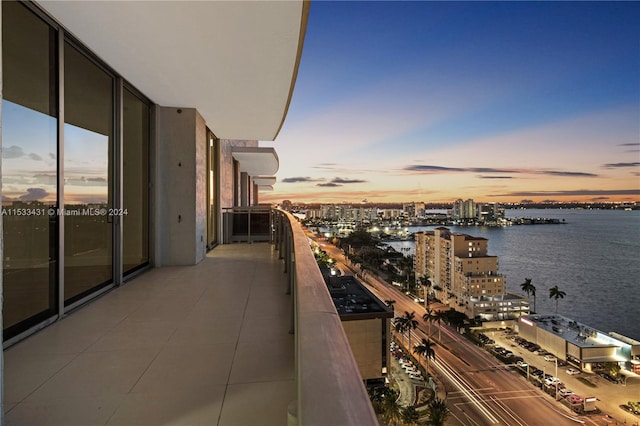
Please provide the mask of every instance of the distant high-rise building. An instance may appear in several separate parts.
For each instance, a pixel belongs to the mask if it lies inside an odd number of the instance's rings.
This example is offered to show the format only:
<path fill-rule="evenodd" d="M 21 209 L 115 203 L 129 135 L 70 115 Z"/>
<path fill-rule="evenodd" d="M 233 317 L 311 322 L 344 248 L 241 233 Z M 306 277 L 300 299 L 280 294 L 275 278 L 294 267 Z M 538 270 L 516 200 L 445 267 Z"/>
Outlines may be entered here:
<path fill-rule="evenodd" d="M 292 202 L 289 200 L 283 200 L 281 206 L 283 210 L 290 211 L 292 207 Z"/>

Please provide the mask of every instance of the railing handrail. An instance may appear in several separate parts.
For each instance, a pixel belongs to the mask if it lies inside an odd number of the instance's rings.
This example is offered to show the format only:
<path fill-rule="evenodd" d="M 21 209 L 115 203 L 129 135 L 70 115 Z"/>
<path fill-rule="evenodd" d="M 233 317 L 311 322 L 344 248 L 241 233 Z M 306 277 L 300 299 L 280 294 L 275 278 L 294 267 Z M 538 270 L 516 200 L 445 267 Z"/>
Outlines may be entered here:
<path fill-rule="evenodd" d="M 297 425 L 336 425 L 353 426 L 378 425 L 378 421 L 372 406 L 335 306 L 309 245 L 308 240 L 299 223 L 290 213 L 276 209 L 275 213 L 285 217 L 285 225 L 290 233 L 292 241 L 292 258 L 293 268 L 288 269 L 294 276 L 292 292 L 294 296 L 294 324 L 296 348 Z"/>

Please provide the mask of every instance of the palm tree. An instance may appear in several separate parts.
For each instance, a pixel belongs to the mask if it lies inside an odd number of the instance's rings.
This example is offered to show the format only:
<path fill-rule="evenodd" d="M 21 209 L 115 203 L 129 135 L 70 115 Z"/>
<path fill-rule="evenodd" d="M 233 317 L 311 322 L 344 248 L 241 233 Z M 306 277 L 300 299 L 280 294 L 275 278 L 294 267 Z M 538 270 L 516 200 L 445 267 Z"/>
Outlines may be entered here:
<path fill-rule="evenodd" d="M 429 416 L 430 418 L 429 425 L 436 426 L 444 426 L 446 420 L 450 412 L 446 405 L 444 401 L 436 397 L 429 402 Z"/>
<path fill-rule="evenodd" d="M 531 283 L 532 279 L 528 278 L 525 278 L 525 282 L 520 285 L 522 290 L 528 295 L 526 296 L 533 295 L 534 301 L 534 307 L 533 311 L 535 314 L 536 308 L 535 310 L 536 292 L 536 287 Z"/>
<path fill-rule="evenodd" d="M 384 421 L 388 424 L 394 423 L 401 418 L 401 407 L 398 402 L 398 398 L 399 394 L 396 390 L 387 388 L 385 391 L 384 396 L 382 407 L 383 409 L 382 416 Z"/>
<path fill-rule="evenodd" d="M 549 289 L 549 298 L 554 298 L 556 302 L 556 315 L 558 311 L 558 300 L 565 297 L 567 293 L 559 289 L 557 285 Z"/>
<path fill-rule="evenodd" d="M 428 374 L 429 359 L 435 359 L 435 352 L 432 344 L 429 339 L 422 338 L 421 343 L 415 346 L 413 351 L 420 356 L 425 356 L 426 371 Z"/>
<path fill-rule="evenodd" d="M 393 325 L 396 332 L 400 334 L 402 336 L 406 330 L 407 329 L 407 325 L 405 317 L 395 317 L 393 321 Z"/>
<path fill-rule="evenodd" d="M 428 332 L 429 336 L 431 336 L 431 323 L 435 318 L 434 310 L 430 309 L 432 308 L 427 308 L 425 313 L 422 318 L 424 321 L 428 323 L 429 327 Z"/>
<path fill-rule="evenodd" d="M 378 414 L 382 413 L 384 408 L 384 401 L 385 393 L 387 389 L 385 386 L 376 386 L 378 387 L 368 388 L 368 392 L 374 411 Z"/>
<path fill-rule="evenodd" d="M 384 300 L 384 303 L 388 306 L 393 307 L 396 302 L 396 301 L 391 299 L 388 299 Z"/>
<path fill-rule="evenodd" d="M 406 310 L 405 313 L 405 317 L 404 315 L 406 326 L 406 330 L 408 334 L 408 344 L 407 348 L 411 349 L 411 331 L 416 329 L 417 328 L 419 323 L 418 322 L 415 318 L 415 312 L 413 311 L 409 314 Z"/>
<path fill-rule="evenodd" d="M 402 421 L 405 426 L 418 425 L 419 420 L 420 418 L 420 414 L 417 409 L 413 406 L 407 406 L 402 409 L 401 416 Z"/>
<path fill-rule="evenodd" d="M 432 283 L 430 279 L 426 276 L 422 276 L 419 280 L 421 285 L 426 289 L 424 289 L 425 297 L 425 306 L 428 308 L 430 304 L 429 297 L 430 290 L 433 284 Z"/>

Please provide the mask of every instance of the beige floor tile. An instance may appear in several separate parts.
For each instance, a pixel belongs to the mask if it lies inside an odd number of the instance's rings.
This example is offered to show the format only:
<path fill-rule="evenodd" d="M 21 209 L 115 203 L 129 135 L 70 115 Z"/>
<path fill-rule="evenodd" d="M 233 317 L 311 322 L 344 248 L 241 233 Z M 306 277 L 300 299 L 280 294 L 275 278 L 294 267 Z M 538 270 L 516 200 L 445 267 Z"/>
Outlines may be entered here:
<path fill-rule="evenodd" d="M 234 353 L 235 344 L 221 344 L 219 345 L 204 345 L 166 346 L 157 356 L 133 389 L 131 393 L 148 393 L 161 389 L 207 388 L 213 385 L 226 384 L 228 380 Z"/>
<path fill-rule="evenodd" d="M 116 409 L 122 402 L 123 396 L 112 396 L 92 398 L 78 397 L 42 402 L 25 402 L 18 404 L 5 415 L 5 426 L 102 426 L 112 417 Z"/>
<path fill-rule="evenodd" d="M 23 353 L 19 354 L 11 349 L 4 352 L 4 397 L 3 404 L 19 403 L 72 361 L 78 355 L 74 354 L 55 354 Z"/>
<path fill-rule="evenodd" d="M 292 380 L 294 377 L 294 338 L 291 334 L 288 338 L 281 340 L 259 341 L 255 341 L 239 344 L 236 351 L 230 378 L 229 379 L 230 384 L 286 380 Z"/>
<path fill-rule="evenodd" d="M 140 321 L 124 320 L 88 348 L 87 351 L 93 352 L 100 351 L 109 351 L 128 350 L 149 347 L 155 347 L 159 349 L 165 344 L 176 330 L 177 327 L 175 322 L 163 321 Z"/>
<path fill-rule="evenodd" d="M 196 319 L 192 317 L 182 322 L 166 344 L 173 345 L 191 345 L 220 344 L 236 344 L 240 334 L 240 330 L 242 326 L 242 318 L 216 317 L 209 317 L 205 319 Z"/>
<path fill-rule="evenodd" d="M 217 385 L 204 388 L 189 387 L 164 389 L 167 392 L 137 393 L 127 395 L 124 401 L 106 425 L 120 426 L 127 425 L 134 426 L 153 426 L 164 425 L 187 426 L 205 426 L 216 425 L 220 414 L 226 385 Z"/>
<path fill-rule="evenodd" d="M 288 334 L 291 298 L 283 293 L 286 280 L 281 263 L 268 244 L 236 244 L 221 246 L 209 253 L 204 261 L 195 266 L 155 268 L 72 313 L 68 317 L 5 351 L 5 400 L 6 424 L 11 425 L 150 425 L 214 425 L 219 424 L 244 426 L 286 424 L 286 408 L 294 396 L 294 353 L 293 336 Z"/>
<path fill-rule="evenodd" d="M 26 402 L 50 401 L 59 399 L 122 395 L 128 393 L 134 386 L 149 366 L 157 353 L 157 349 L 146 348 L 124 351 L 94 352 L 82 353 L 33 393 L 27 397 Z"/>
<path fill-rule="evenodd" d="M 239 339 L 239 343 L 256 342 L 267 342 L 271 340 L 276 340 L 289 339 L 290 333 L 289 334 L 291 320 L 289 316 L 264 317 L 252 316 L 248 315 L 242 324 L 242 328 Z"/>
<path fill-rule="evenodd" d="M 273 382 L 230 385 L 227 390 L 220 420 L 217 426 L 281 426 L 287 424 L 287 412 L 288 404 L 295 399 L 295 382 L 291 381 L 279 381 Z"/>

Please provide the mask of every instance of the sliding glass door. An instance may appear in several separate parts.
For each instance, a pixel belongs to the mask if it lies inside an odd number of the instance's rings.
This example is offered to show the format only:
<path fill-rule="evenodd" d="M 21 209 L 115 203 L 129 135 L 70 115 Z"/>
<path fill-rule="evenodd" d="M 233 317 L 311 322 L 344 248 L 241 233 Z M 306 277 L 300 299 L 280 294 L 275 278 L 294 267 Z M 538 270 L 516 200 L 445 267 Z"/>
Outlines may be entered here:
<path fill-rule="evenodd" d="M 149 180 L 150 102 L 63 32 L 61 28 L 31 3 L 2 2 L 2 132 L 3 298 L 3 331 L 5 342 L 45 322 L 53 321 L 67 309 L 84 302 L 120 280 L 120 274 L 125 275 L 149 265 Z"/>
<path fill-rule="evenodd" d="M 5 337 L 19 333 L 30 326 L 55 315 L 57 304 L 57 217 L 55 213 L 57 192 L 57 139 L 58 115 L 56 43 L 58 33 L 18 2 L 3 2 L 2 26 L 3 82 L 2 115 L 2 203 L 4 247 L 3 256 L 3 328 Z"/>
<path fill-rule="evenodd" d="M 72 303 L 98 288 L 113 281 L 113 217 L 109 214 L 113 208 L 113 158 L 114 78 L 84 55 L 69 42 L 65 42 L 64 51 L 65 74 L 64 79 L 64 201 L 65 207 L 64 242 L 64 303 Z"/>

